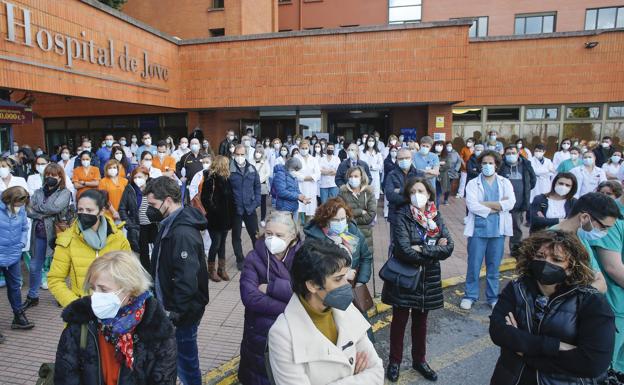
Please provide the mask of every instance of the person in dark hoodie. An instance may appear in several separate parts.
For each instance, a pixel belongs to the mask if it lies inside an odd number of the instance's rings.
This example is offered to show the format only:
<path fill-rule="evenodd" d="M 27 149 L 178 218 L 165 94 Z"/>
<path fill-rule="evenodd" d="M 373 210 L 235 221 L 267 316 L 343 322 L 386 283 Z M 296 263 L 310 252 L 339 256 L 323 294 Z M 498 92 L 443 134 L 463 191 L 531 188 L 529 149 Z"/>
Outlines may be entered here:
<path fill-rule="evenodd" d="M 279 315 L 283 313 L 293 294 L 290 273 L 295 254 L 302 245 L 297 226 L 290 212 L 284 211 L 274 211 L 268 216 L 264 236 L 257 240 L 254 248 L 246 257 L 240 279 L 240 292 L 242 301 L 245 307 L 244 330 L 240 351 L 241 358 L 237 377 L 242 385 L 269 385 L 265 364 L 264 354 L 269 330 Z"/>
<path fill-rule="evenodd" d="M 133 254 L 126 251 L 113 251 L 99 257 L 90 265 L 86 277 L 84 290 L 90 294 L 74 301 L 63 311 L 62 317 L 67 326 L 62 332 L 57 349 L 54 376 L 54 383 L 67 385 L 116 384 L 123 385 L 176 384 L 176 345 L 174 328 L 158 300 L 152 296 L 149 290 L 151 283 L 150 276 Z"/>
<path fill-rule="evenodd" d="M 154 280 L 154 291 L 157 299 L 163 304 L 168 316 L 176 327 L 176 336 L 178 352 L 178 375 L 185 385 L 200 385 L 202 380 L 199 364 L 197 341 L 197 329 L 209 300 L 208 291 L 208 274 L 203 241 L 200 231 L 207 230 L 207 221 L 200 211 L 190 206 L 181 206 L 181 190 L 172 178 L 162 176 L 149 181 L 144 191 L 148 205 L 146 216 L 153 222 L 160 222 L 160 229 L 152 253 L 152 276 Z"/>

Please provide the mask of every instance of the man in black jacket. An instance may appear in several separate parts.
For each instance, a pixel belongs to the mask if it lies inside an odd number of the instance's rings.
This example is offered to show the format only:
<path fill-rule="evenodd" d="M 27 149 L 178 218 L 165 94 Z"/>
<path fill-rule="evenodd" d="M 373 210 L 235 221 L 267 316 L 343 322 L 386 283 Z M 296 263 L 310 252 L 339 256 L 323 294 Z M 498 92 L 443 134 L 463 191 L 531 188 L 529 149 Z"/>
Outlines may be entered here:
<path fill-rule="evenodd" d="M 348 157 L 341 162 L 336 172 L 335 179 L 336 186 L 340 188 L 343 184 L 344 185 L 348 182 L 348 178 L 346 176 L 347 171 L 352 167 L 359 166 L 363 168 L 367 175 L 370 181 L 372 178 L 368 164 L 366 162 L 359 159 L 359 148 L 356 143 L 352 143 L 348 146 L 347 151 Z"/>
<path fill-rule="evenodd" d="M 177 183 L 172 179 L 164 176 L 149 181 L 144 191 L 148 204 L 147 215 L 151 222 L 160 222 L 160 230 L 152 254 L 152 274 L 154 281 L 154 289 L 157 299 L 161 301 L 169 317 L 175 325 L 178 354 L 178 375 L 184 384 L 201 385 L 201 379 L 197 342 L 197 329 L 208 302 L 208 274 L 201 231 L 207 229 L 207 221 L 198 210 L 190 206 L 181 207 L 181 193 Z"/>
<path fill-rule="evenodd" d="M 219 148 L 219 155 L 228 156 L 229 156 L 229 150 L 230 144 L 238 144 L 236 140 L 235 135 L 233 130 L 228 130 L 228 131 L 224 140 L 220 143 Z"/>
<path fill-rule="evenodd" d="M 530 191 L 535 187 L 536 181 L 536 176 L 530 162 L 523 157 L 519 156 L 517 146 L 514 145 L 505 147 L 505 157 L 498 174 L 510 180 L 513 186 L 516 202 L 511 212 L 513 228 L 513 235 L 510 239 L 510 252 L 513 256 L 515 250 L 519 245 L 522 239 L 522 231 L 521 226 L 525 213 L 528 209 L 530 204 Z"/>
<path fill-rule="evenodd" d="M 602 140 L 601 144 L 593 150 L 596 159 L 595 162 L 596 167 L 602 167 L 603 164 L 608 161 L 615 151 L 615 149 L 612 144 L 612 140 L 610 136 L 605 136 Z"/>

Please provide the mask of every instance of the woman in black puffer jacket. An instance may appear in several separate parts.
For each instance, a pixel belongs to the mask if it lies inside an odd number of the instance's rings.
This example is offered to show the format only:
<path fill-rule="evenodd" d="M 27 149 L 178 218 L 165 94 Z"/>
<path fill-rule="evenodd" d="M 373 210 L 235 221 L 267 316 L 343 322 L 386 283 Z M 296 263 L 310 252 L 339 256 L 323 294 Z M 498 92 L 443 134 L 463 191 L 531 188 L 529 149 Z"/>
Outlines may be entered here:
<path fill-rule="evenodd" d="M 85 281 L 93 294 L 74 301 L 63 311 L 62 316 L 67 325 L 62 334 L 57 348 L 54 384 L 73 385 L 85 385 L 115 383 L 121 385 L 175 385 L 177 375 L 177 348 L 174 328 L 161 305 L 148 290 L 151 283 L 149 274 L 142 268 L 136 256 L 129 252 L 118 251 L 105 254 L 97 258 L 90 267 Z M 86 325 L 86 346 L 81 347 L 82 325 Z M 109 300 L 116 295 L 121 303 Z"/>
<path fill-rule="evenodd" d="M 450 257 L 454 247 L 453 241 L 434 203 L 435 191 L 425 179 L 413 178 L 406 183 L 403 193 L 405 204 L 399 208 L 393 232 L 394 246 L 393 251 L 394 257 L 405 263 L 422 267 L 419 283 L 416 290 L 412 291 L 401 288 L 390 282 L 384 282 L 382 294 L 382 302 L 393 306 L 393 317 L 390 334 L 390 356 L 386 376 L 392 383 L 398 380 L 403 351 L 403 339 L 407 322 L 411 311 L 412 321 L 412 350 L 413 368 L 421 373 L 426 378 L 433 381 L 437 380 L 437 374 L 430 368 L 425 359 L 427 320 L 428 311 L 443 307 L 440 261 Z"/>
<path fill-rule="evenodd" d="M 558 231 L 536 232 L 520 244 L 517 269 L 520 277 L 508 284 L 502 292 L 490 318 L 490 335 L 493 342 L 502 348 L 491 381 L 491 385 L 543 385 L 604 384 L 612 356 L 615 334 L 614 315 L 604 296 L 591 286 L 595 276 L 590 266 L 589 255 L 575 234 Z"/>

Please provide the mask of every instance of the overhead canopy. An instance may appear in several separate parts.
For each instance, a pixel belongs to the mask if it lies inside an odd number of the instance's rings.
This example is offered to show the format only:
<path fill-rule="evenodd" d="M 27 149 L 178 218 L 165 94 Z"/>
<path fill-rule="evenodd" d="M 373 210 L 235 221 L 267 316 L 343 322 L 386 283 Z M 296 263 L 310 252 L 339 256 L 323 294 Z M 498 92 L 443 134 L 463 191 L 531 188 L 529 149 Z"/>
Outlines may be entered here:
<path fill-rule="evenodd" d="M 0 99 L 0 124 L 21 124 L 32 123 L 32 110 L 30 107 L 10 101 Z"/>

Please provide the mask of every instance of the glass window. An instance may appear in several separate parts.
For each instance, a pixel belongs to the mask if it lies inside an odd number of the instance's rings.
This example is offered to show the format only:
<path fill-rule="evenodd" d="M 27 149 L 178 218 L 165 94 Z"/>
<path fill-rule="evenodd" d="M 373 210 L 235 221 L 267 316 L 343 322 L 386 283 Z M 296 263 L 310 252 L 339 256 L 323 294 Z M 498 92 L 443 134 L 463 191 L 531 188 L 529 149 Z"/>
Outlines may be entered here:
<path fill-rule="evenodd" d="M 513 143 L 519 138 L 520 124 L 518 123 L 497 123 L 495 124 L 487 124 L 485 132 L 489 132 L 493 130 L 498 131 L 498 140 L 502 142 L 505 145 Z"/>
<path fill-rule="evenodd" d="M 453 111 L 453 121 L 482 121 L 482 109 L 454 108 Z"/>
<path fill-rule="evenodd" d="M 547 13 L 549 14 L 531 15 L 522 15 L 516 16 L 515 23 L 515 35 L 531 34 L 550 33 L 555 31 L 555 13 Z"/>
<path fill-rule="evenodd" d="M 186 127 L 186 115 L 182 114 L 183 115 L 175 114 L 173 115 L 165 115 L 164 118 L 164 122 L 165 128 L 170 127 Z"/>
<path fill-rule="evenodd" d="M 586 30 L 601 29 L 607 29 L 624 27 L 624 7 L 607 7 L 609 8 L 587 9 L 586 13 L 585 28 Z"/>
<path fill-rule="evenodd" d="M 624 105 L 622 106 L 609 106 L 608 111 L 608 118 L 624 118 Z"/>
<path fill-rule="evenodd" d="M 476 141 L 479 142 L 483 139 L 482 130 L 482 125 L 478 124 L 453 124 L 453 138 L 461 138 L 465 141 L 467 139 L 471 137 L 475 138 Z"/>
<path fill-rule="evenodd" d="M 45 120 L 45 129 L 48 130 L 64 130 L 65 128 L 65 120 L 61 119 L 57 120 Z"/>
<path fill-rule="evenodd" d="M 421 20 L 422 4 L 421 0 L 389 0 L 389 23 L 392 24 L 410 22 L 417 22 Z"/>
<path fill-rule="evenodd" d="M 603 136 L 609 136 L 611 137 L 616 148 L 621 148 L 623 144 L 624 132 L 624 122 L 607 122 L 604 129 Z"/>
<path fill-rule="evenodd" d="M 600 116 L 600 107 L 596 106 L 590 106 L 592 107 L 584 106 L 578 106 L 574 107 L 566 107 L 566 119 L 598 119 Z"/>
<path fill-rule="evenodd" d="M 70 130 L 77 130 L 75 129 L 83 130 L 87 130 L 88 128 L 88 120 L 86 119 L 71 119 L 67 121 L 67 128 Z"/>
<path fill-rule="evenodd" d="M 469 37 L 484 37 L 488 35 L 488 16 L 479 17 L 474 19 L 472 24 L 469 30 Z"/>
<path fill-rule="evenodd" d="M 526 108 L 525 118 L 528 120 L 556 120 L 558 117 L 558 108 L 552 107 L 548 108 Z"/>
<path fill-rule="evenodd" d="M 532 123 L 530 124 L 524 124 L 522 132 L 522 136 L 525 146 L 532 150 L 539 144 L 543 144 L 546 146 L 547 156 L 552 156 L 557 150 L 558 146 L 557 145 L 560 125 L 556 123 Z"/>
<path fill-rule="evenodd" d="M 224 0 L 213 0 L 212 3 L 212 7 L 213 9 L 217 9 L 224 8 Z"/>
<path fill-rule="evenodd" d="M 487 113 L 487 120 L 490 121 L 515 120 L 520 120 L 520 108 L 488 108 Z"/>
<path fill-rule="evenodd" d="M 591 141 L 600 139 L 601 123 L 564 123 L 563 133 L 562 137 L 567 138 L 577 138 L 581 140 Z"/>
<path fill-rule="evenodd" d="M 299 124 L 301 131 L 304 136 L 312 135 L 313 132 L 320 132 L 322 123 L 321 117 L 308 117 L 299 119 Z"/>

